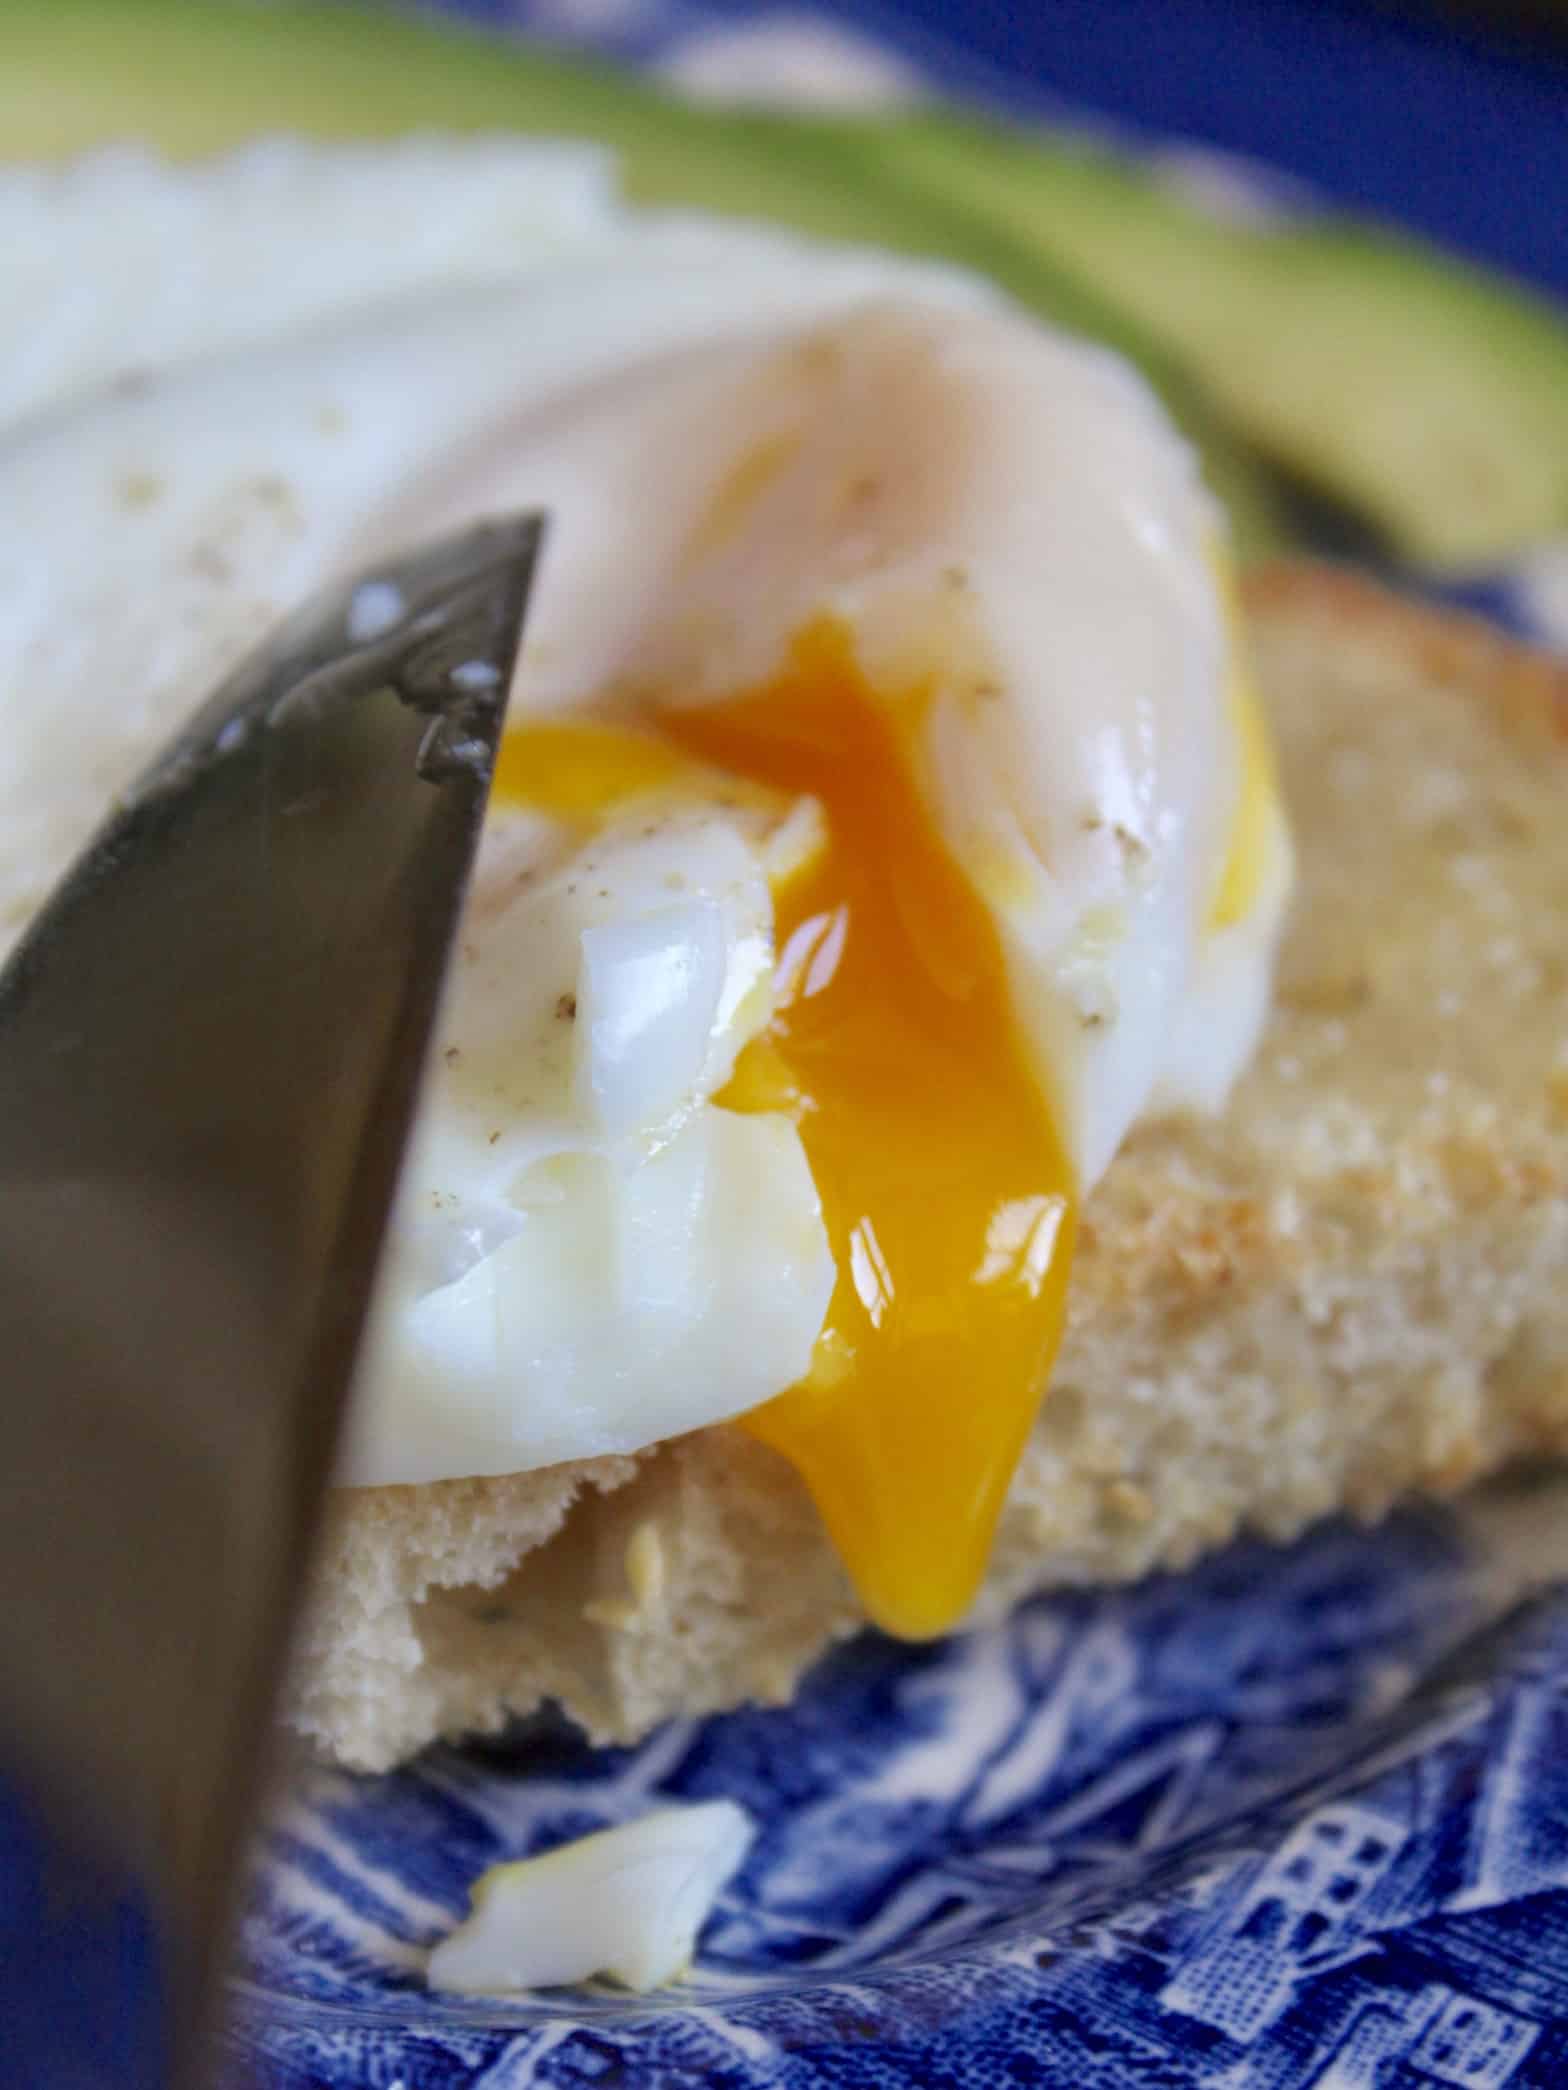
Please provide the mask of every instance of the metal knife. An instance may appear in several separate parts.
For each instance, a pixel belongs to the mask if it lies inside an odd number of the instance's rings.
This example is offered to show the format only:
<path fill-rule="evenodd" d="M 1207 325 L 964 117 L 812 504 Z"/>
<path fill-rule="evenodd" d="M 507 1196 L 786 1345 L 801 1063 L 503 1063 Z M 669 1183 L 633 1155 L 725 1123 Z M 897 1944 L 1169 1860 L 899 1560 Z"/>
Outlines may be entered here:
<path fill-rule="evenodd" d="M 0 974 L 0 1358 L 6 1381 L 0 1472 L 0 1763 L 27 1819 L 48 1825 L 40 1909 L 56 1912 L 84 1880 L 132 1880 L 151 1914 L 162 2000 L 160 2077 L 185 2086 L 206 2072 L 215 1985 L 230 1940 L 236 1871 L 263 1778 L 271 1704 L 321 1503 L 431 1025 L 477 837 L 542 531 L 533 516 L 485 525 L 332 590 L 302 611 L 231 678 L 119 807 Z M 29 2016 L 0 1965 L 0 2052 Z M 15 2080 L 119 2083 L 76 2055 L 66 2071 Z"/>

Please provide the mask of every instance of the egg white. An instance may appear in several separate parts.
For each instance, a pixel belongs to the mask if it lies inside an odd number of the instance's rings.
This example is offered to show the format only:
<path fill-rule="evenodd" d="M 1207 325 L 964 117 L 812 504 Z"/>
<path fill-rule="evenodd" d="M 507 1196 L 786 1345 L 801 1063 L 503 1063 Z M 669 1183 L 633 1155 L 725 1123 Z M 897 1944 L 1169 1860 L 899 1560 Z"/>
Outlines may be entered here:
<path fill-rule="evenodd" d="M 839 616 L 878 690 L 931 689 L 917 747 L 930 812 L 1000 928 L 1015 1005 L 1084 1189 L 1151 1105 L 1220 1100 L 1255 1043 L 1289 871 L 1281 834 L 1249 915 L 1216 936 L 1204 921 L 1241 788 L 1223 697 L 1227 647 L 1210 555 L 1218 526 L 1189 454 L 1138 378 L 1107 354 L 1048 332 L 956 273 L 741 229 L 620 212 L 591 156 L 424 146 L 420 158 L 298 149 L 189 176 L 145 165 L 0 187 L 0 225 L 15 224 L 54 366 L 19 327 L 0 325 L 0 654 L 7 662 L 8 767 L 0 784 L 0 935 L 17 934 L 115 793 L 248 645 L 325 579 L 485 511 L 545 504 L 554 524 L 513 708 L 704 701 L 768 675 L 810 616 Z M 712 1102 L 737 1049 L 765 1018 L 772 912 L 758 836 L 714 818 L 675 828 L 690 891 L 676 908 L 629 836 L 608 836 L 607 913 L 567 904 L 572 837 L 530 829 L 540 875 L 515 908 L 496 898 L 519 841 L 500 821 L 490 835 L 376 1324 L 348 1478 L 365 1481 L 505 1470 L 644 1443 L 742 1411 L 799 1376 L 833 1279 L 804 1150 L 784 1119 L 740 1119 Z M 402 240 L 411 169 L 460 200 L 453 243 Z M 193 291 L 129 334 L 128 254 Z M 241 196 L 251 239 L 245 293 L 215 321 L 233 243 L 221 196 Z M 566 1045 L 552 1012 L 569 995 L 584 1013 Z M 529 205 L 501 230 L 496 188 Z"/>
<path fill-rule="evenodd" d="M 675 1979 L 688 1970 L 699 1936 L 721 1892 L 742 1865 L 756 1833 L 751 1819 L 734 1801 L 717 1800 L 656 1808 L 637 1819 L 586 1835 L 534 1857 L 492 1866 L 473 1885 L 470 1912 L 430 1953 L 426 1975 L 433 1988 L 469 1994 L 499 1994 L 580 1981 L 602 1971 L 625 1988 L 644 1993 Z"/>
<path fill-rule="evenodd" d="M 742 1115 L 710 1105 L 772 1010 L 773 914 L 761 853 L 733 820 L 713 811 L 676 809 L 650 819 L 647 807 L 611 823 L 586 846 L 540 850 L 539 822 L 501 820 L 458 957 L 362 1370 L 344 1471 L 358 1482 L 413 1482 L 441 1472 L 500 1473 L 637 1447 L 755 1405 L 806 1373 L 832 1290 L 834 1269 L 816 1188 L 795 1126 L 778 1113 Z"/>

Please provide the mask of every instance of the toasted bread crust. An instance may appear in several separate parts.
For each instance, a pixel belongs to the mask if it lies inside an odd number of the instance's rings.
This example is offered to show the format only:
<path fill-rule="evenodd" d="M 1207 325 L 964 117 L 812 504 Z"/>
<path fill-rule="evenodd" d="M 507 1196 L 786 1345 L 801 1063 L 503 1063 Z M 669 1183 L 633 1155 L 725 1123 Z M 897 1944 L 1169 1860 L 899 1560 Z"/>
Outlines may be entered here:
<path fill-rule="evenodd" d="M 1406 670 L 1438 689 L 1462 684 L 1480 698 L 1491 717 L 1526 739 L 1543 738 L 1549 745 L 1568 739 L 1568 660 L 1523 644 L 1479 616 L 1435 608 L 1423 601 L 1398 594 L 1356 570 L 1319 562 L 1280 559 L 1249 569 L 1242 584 L 1243 605 L 1256 630 L 1291 622 L 1304 627 L 1332 629 L 1339 639 L 1398 653 Z"/>
<path fill-rule="evenodd" d="M 1568 667 L 1518 647 L 1477 621 L 1430 611 L 1335 568 L 1285 564 L 1252 576 L 1245 599 L 1302 863 L 1272 1021 L 1257 1060 L 1221 1119 L 1151 1125 L 1132 1137 L 1086 1207 L 1063 1354 L 1008 1502 L 980 1618 L 1037 1586 L 1128 1577 L 1182 1563 L 1244 1528 L 1284 1537 L 1336 1507 L 1373 1517 L 1410 1490 L 1449 1492 L 1522 1452 L 1568 1445 L 1568 1139 Z M 484 1729 L 552 1697 L 598 1738 L 631 1739 L 670 1714 L 786 1697 L 813 1656 L 861 1619 L 801 1486 L 781 1459 L 729 1427 L 619 1458 L 507 1478 L 344 1494 L 326 1548 L 290 1717 L 325 1752 L 368 1769 L 392 1764 L 438 1734 Z"/>

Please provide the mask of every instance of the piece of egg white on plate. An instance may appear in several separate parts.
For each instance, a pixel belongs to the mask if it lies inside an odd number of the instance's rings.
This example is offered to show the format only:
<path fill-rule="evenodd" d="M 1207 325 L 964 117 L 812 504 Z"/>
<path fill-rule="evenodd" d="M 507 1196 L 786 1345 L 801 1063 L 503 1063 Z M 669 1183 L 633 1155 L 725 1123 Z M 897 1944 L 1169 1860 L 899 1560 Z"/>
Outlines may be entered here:
<path fill-rule="evenodd" d="M 494 1866 L 475 1883 L 469 1916 L 431 1951 L 426 1970 L 431 1987 L 465 1993 L 494 1994 L 577 1983 L 601 1972 L 632 1991 L 646 1992 L 677 1978 L 691 1963 L 700 1933 L 719 1894 L 740 1869 L 755 1834 L 750 1819 L 736 1802 L 723 1800 L 659 1808 L 637 1820 L 588 1835 L 532 1858 Z"/>

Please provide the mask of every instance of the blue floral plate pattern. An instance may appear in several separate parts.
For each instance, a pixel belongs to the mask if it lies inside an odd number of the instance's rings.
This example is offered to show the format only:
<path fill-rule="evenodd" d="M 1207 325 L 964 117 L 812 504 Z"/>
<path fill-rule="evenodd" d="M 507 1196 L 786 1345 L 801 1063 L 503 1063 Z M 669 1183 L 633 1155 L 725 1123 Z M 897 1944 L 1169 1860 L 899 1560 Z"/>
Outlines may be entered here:
<path fill-rule="evenodd" d="M 1568 1598 L 1532 1587 L 1568 1564 L 1568 1496 L 1545 1481 L 1494 1492 L 1474 1510 L 1410 1512 L 1374 1534 L 1330 1524 L 1287 1549 L 1235 1546 L 1182 1577 L 1028 1603 L 1003 1627 L 914 1651 L 869 1635 L 828 1658 L 793 1707 L 666 1727 L 637 1749 L 593 1752 L 543 1722 L 484 1748 L 438 1750 L 391 1778 L 304 1770 L 273 1826 L 254 1880 L 226 2065 L 226 2090 L 524 2090 L 529 2087 L 925 2090 L 994 2084 L 1126 2090 L 1497 2090 L 1568 2083 Z M 504 2003 L 437 1997 L 422 1985 L 423 1950 L 464 1912 L 468 1884 L 486 1865 L 637 1814 L 655 1798 L 738 1798 L 760 1824 L 752 1855 L 721 1901 L 689 1980 L 654 1999 L 596 1990 Z M 675 48 L 688 75 L 745 66 L 748 34 L 773 62 L 820 34 L 794 17 L 742 26 L 679 0 L 471 0 L 457 12 L 524 22 L 657 62 Z M 863 37 L 848 51 L 870 89 L 921 62 Z"/>
<path fill-rule="evenodd" d="M 1331 1524 L 1286 1550 L 1247 1545 L 1130 1590 L 1034 1600 L 1002 1627 L 913 1652 L 870 1635 L 826 1660 L 794 1707 L 666 1727 L 637 1749 L 595 1752 L 537 1724 L 502 1747 L 437 1751 L 389 1779 L 307 1771 L 274 1828 L 249 1915 L 231 2081 L 275 2090 L 521 2090 L 524 2085 L 921 2087 L 978 2082 L 1134 2086 L 1550 2085 L 1568 2077 L 1568 1603 L 1548 1593 L 1502 1606 L 1473 1522 L 1413 1511 L 1374 1535 Z M 690 1980 L 654 2000 L 596 1991 L 505 2004 L 432 1996 L 421 1984 L 422 1951 L 460 1915 L 478 1869 L 640 1812 L 653 1798 L 737 1797 L 760 1824 L 752 1856 L 721 1902 Z"/>

